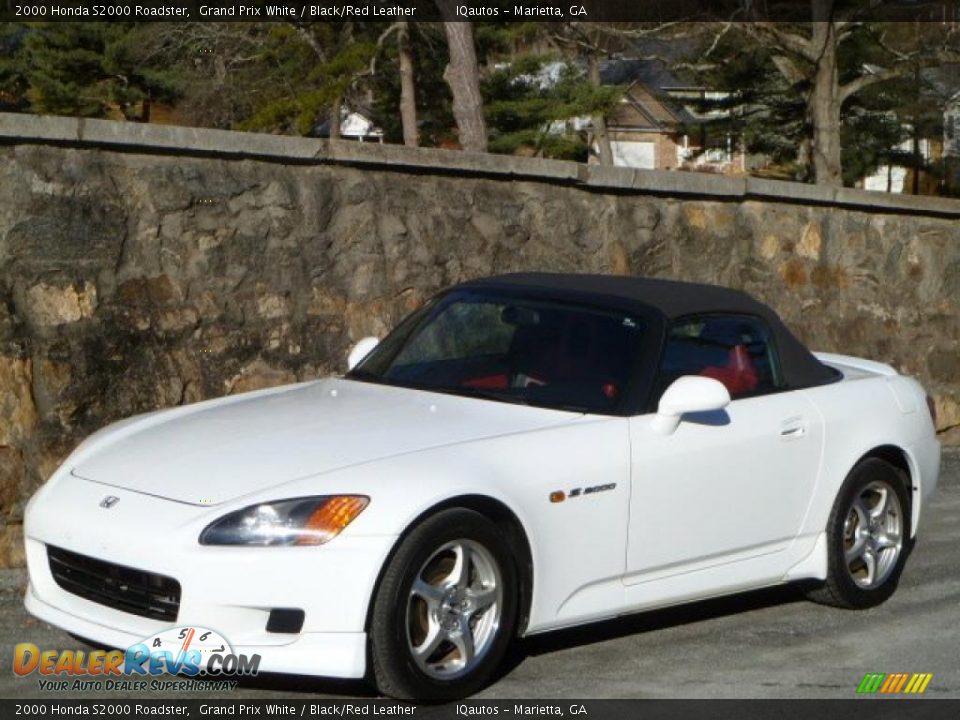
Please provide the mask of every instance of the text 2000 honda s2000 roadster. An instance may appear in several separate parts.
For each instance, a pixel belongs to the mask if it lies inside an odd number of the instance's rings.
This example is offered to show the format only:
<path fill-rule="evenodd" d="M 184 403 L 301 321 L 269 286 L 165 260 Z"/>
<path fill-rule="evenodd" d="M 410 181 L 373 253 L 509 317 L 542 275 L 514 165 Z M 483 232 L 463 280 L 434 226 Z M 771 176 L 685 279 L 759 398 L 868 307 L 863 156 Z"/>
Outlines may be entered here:
<path fill-rule="evenodd" d="M 397 697 L 438 698 L 468 695 L 488 681 L 513 638 L 629 613 L 780 583 L 807 581 L 817 601 L 848 608 L 875 606 L 893 593 L 938 477 L 940 454 L 929 400 L 918 383 L 875 361 L 809 352 L 768 308 L 740 292 L 713 286 L 634 278 L 517 273 L 464 283 L 440 294 L 402 322 L 384 341 L 360 341 L 345 376 L 224 398 L 136 417 L 102 430 L 85 441 L 31 500 L 26 514 L 27 609 L 43 620 L 100 643 L 123 648 L 179 624 L 213 628 L 240 653 L 261 655 L 260 670 L 352 678 L 371 677 L 383 693 Z"/>

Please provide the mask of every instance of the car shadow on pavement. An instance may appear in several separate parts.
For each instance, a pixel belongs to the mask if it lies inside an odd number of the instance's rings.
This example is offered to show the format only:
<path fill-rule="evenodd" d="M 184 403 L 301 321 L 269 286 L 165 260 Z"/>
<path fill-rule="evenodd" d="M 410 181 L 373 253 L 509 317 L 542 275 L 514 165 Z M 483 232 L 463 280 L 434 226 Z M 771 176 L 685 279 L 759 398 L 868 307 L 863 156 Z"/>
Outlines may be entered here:
<path fill-rule="evenodd" d="M 527 658 L 607 641 L 619 638 L 653 632 L 756 610 L 805 601 L 802 583 L 770 588 L 628 615 L 609 620 L 590 623 L 565 630 L 558 630 L 522 639 L 513 644 L 491 680 L 491 684 L 509 675 Z M 292 695 L 318 695 L 328 699 L 351 698 L 375 698 L 380 697 L 371 684 L 363 680 L 350 680 L 302 675 L 263 673 L 253 677 L 238 677 L 238 689 L 270 691 Z M 72 634 L 75 639 L 97 649 L 110 649 L 105 646 Z"/>
<path fill-rule="evenodd" d="M 497 674 L 497 680 L 508 675 L 527 658 L 629 636 L 653 632 L 756 610 L 790 604 L 799 601 L 805 602 L 802 583 L 766 588 L 749 592 L 627 615 L 612 619 L 527 637 L 515 643 Z"/>

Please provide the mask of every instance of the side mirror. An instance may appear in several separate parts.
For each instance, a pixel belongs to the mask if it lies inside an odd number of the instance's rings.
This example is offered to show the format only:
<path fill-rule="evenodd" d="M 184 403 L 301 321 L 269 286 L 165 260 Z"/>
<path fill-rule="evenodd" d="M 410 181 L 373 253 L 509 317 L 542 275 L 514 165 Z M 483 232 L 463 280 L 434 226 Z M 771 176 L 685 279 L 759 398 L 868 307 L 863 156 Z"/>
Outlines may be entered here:
<path fill-rule="evenodd" d="M 731 401 L 729 391 L 720 381 L 711 378 L 693 375 L 680 377 L 667 388 L 660 400 L 653 424 L 655 430 L 663 434 L 672 434 L 679 424 L 683 415 L 690 413 L 717 411 L 726 407 Z"/>
<path fill-rule="evenodd" d="M 379 339 L 373 336 L 369 336 L 361 339 L 353 346 L 349 352 L 347 359 L 348 370 L 351 370 L 359 364 L 379 343 Z"/>

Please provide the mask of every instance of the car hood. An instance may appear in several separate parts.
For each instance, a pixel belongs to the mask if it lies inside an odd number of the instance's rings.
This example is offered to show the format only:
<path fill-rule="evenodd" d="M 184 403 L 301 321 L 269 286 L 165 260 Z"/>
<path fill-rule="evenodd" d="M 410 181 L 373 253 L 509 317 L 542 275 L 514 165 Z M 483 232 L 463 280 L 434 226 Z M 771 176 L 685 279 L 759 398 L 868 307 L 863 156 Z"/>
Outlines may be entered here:
<path fill-rule="evenodd" d="M 581 416 L 572 413 L 340 379 L 331 379 L 185 407 L 127 422 L 113 433 L 108 431 L 78 461 L 71 471 L 77 477 L 186 503 L 205 505 L 218 504 L 283 483 L 392 456 L 493 436 L 533 430 L 570 421 Z M 349 488 L 318 485 L 318 492 L 349 492 Z"/>

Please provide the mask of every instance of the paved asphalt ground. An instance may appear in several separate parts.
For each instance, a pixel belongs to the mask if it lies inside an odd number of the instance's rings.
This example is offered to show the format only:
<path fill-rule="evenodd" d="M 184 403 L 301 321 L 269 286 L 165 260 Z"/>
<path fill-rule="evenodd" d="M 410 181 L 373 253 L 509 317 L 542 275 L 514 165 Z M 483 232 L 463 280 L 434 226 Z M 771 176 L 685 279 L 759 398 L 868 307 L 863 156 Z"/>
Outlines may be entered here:
<path fill-rule="evenodd" d="M 608 698 L 850 698 L 865 672 L 933 672 L 926 696 L 960 698 L 960 452 L 945 453 L 940 487 L 896 594 L 886 604 L 868 611 L 843 611 L 808 603 L 795 590 L 780 588 L 641 615 L 532 638 L 518 644 L 500 679 L 478 697 L 491 699 Z M 29 617 L 20 603 L 26 577 L 22 571 L 1 571 L 0 576 L 0 698 L 94 697 L 80 693 L 51 694 L 39 691 L 36 678 L 19 679 L 11 672 L 13 644 L 29 640 L 44 649 L 81 647 L 65 633 Z M 224 695 L 229 698 L 336 697 L 370 695 L 365 685 L 299 677 L 261 676 Z M 124 693 L 99 693 L 99 697 L 123 697 Z M 206 699 L 193 693 L 179 696 Z"/>

